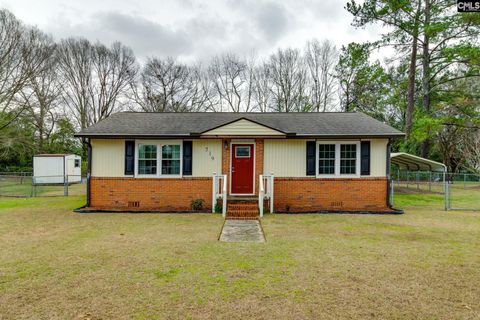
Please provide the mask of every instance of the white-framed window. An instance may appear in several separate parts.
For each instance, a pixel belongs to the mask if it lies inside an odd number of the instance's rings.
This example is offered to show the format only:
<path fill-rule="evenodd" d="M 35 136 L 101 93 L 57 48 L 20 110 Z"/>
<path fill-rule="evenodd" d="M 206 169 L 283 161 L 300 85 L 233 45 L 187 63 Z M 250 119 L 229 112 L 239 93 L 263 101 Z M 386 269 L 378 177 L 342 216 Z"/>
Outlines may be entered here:
<path fill-rule="evenodd" d="M 340 144 L 340 174 L 349 174 L 353 175 L 357 174 L 356 169 L 357 171 L 357 144 Z"/>
<path fill-rule="evenodd" d="M 317 169 L 317 177 L 355 177 L 360 176 L 360 141 L 317 141 L 316 159 Z"/>
<path fill-rule="evenodd" d="M 318 175 L 335 175 L 335 163 L 336 145 L 332 144 L 320 143 L 318 146 Z"/>
<path fill-rule="evenodd" d="M 135 154 L 136 168 L 136 177 L 181 177 L 182 169 L 182 141 L 173 140 L 163 141 L 140 141 L 142 140 L 136 142 L 136 150 Z"/>
<path fill-rule="evenodd" d="M 157 175 L 157 145 L 149 144 L 138 144 L 138 175 Z"/>
<path fill-rule="evenodd" d="M 181 162 L 180 153 L 181 153 L 180 148 L 180 144 L 165 144 L 167 145 L 162 145 L 162 149 L 161 172 L 162 175 L 180 175 L 180 166 Z"/>
<path fill-rule="evenodd" d="M 80 159 L 75 159 L 74 162 L 74 167 L 76 168 L 80 167 Z"/>

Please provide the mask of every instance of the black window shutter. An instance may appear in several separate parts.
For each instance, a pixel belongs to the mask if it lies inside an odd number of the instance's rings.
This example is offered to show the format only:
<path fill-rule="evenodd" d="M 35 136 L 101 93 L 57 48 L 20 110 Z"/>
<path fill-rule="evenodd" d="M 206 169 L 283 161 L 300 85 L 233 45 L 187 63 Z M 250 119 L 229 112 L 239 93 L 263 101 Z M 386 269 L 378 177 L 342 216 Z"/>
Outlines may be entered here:
<path fill-rule="evenodd" d="M 135 155 L 134 157 L 135 151 L 135 142 L 133 141 L 125 141 L 125 175 L 134 175 L 134 167 L 135 167 L 134 163 Z"/>
<path fill-rule="evenodd" d="M 361 144 L 361 175 L 370 175 L 370 141 L 362 141 Z"/>
<path fill-rule="evenodd" d="M 306 175 L 309 176 L 316 175 L 316 157 L 315 153 L 316 147 L 316 142 L 314 141 L 307 141 L 306 150 Z"/>
<path fill-rule="evenodd" d="M 183 175 L 192 175 L 192 141 L 184 141 L 183 144 Z"/>

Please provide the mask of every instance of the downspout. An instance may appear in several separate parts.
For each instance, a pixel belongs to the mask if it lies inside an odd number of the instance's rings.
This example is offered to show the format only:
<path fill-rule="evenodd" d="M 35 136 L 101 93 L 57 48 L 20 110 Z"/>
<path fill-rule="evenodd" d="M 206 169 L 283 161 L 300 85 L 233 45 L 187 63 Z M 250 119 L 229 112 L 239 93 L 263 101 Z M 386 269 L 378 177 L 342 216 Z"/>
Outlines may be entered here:
<path fill-rule="evenodd" d="M 386 167 L 387 185 L 387 195 L 386 204 L 388 208 L 392 209 L 391 198 L 390 200 L 391 193 L 390 189 L 391 175 L 391 139 L 389 139 L 387 145 Z"/>
<path fill-rule="evenodd" d="M 90 187 L 91 181 L 91 173 L 92 153 L 92 147 L 89 138 L 84 138 L 82 142 L 87 146 L 87 198 L 85 207 L 90 207 L 90 199 L 91 199 L 90 195 L 91 185 Z"/>

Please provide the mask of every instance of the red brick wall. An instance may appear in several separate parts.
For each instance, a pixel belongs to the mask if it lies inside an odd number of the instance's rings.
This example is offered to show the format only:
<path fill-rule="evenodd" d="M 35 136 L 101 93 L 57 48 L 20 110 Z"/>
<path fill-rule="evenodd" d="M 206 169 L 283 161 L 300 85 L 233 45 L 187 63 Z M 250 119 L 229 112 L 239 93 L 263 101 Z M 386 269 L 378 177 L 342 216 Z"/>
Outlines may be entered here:
<path fill-rule="evenodd" d="M 258 194 L 259 182 L 259 175 L 263 174 L 263 161 L 264 149 L 263 147 L 264 143 L 264 139 L 257 139 L 255 140 L 256 144 L 255 147 L 256 151 L 255 158 L 255 184 L 254 182 L 255 188 L 255 194 Z"/>
<path fill-rule="evenodd" d="M 212 196 L 212 178 L 208 177 L 204 178 L 166 178 L 162 179 L 156 178 L 117 178 L 91 177 L 91 196 L 90 207 L 95 208 L 104 209 L 147 210 L 168 211 L 172 212 L 177 211 L 187 211 L 191 210 L 191 201 L 197 199 L 204 199 L 204 211 L 211 210 Z M 129 208 L 127 203 L 136 201 L 140 202 L 139 208 Z"/>
<path fill-rule="evenodd" d="M 387 182 L 386 178 L 336 178 L 328 179 L 306 178 L 279 178 L 275 177 L 274 190 L 274 210 L 278 212 L 311 212 L 327 210 L 350 211 L 368 211 L 387 210 L 386 200 L 387 198 Z"/>

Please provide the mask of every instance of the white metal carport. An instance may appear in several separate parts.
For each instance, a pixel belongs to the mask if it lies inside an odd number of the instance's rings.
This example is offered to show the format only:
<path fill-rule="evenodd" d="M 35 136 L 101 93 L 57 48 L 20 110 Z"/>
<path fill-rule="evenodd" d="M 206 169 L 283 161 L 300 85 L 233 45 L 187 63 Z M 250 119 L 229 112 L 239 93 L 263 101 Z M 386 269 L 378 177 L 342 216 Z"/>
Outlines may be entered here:
<path fill-rule="evenodd" d="M 448 188 L 449 188 L 447 179 L 447 167 L 442 163 L 431 160 L 406 153 L 400 152 L 398 153 L 391 153 L 390 160 L 391 164 L 395 164 L 399 168 L 403 168 L 409 171 L 427 171 L 432 172 L 434 171 L 443 173 L 444 197 L 445 210 L 448 210 L 449 206 Z M 391 187 L 392 200 L 394 191 L 392 182 Z"/>

